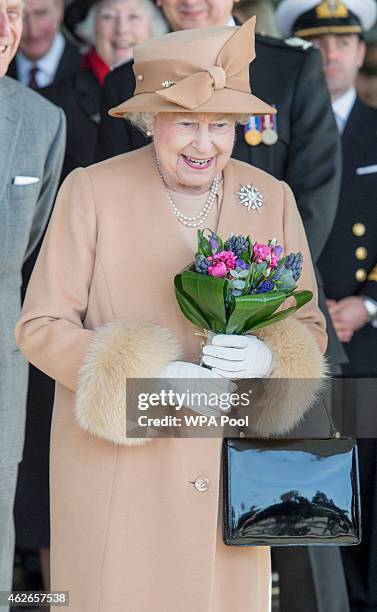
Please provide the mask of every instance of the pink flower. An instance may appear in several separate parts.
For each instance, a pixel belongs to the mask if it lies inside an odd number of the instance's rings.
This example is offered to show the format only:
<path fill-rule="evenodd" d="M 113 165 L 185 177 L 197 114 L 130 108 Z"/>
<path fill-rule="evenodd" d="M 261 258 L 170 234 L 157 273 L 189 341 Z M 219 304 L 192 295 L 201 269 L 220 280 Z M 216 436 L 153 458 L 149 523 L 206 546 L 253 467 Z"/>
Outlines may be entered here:
<path fill-rule="evenodd" d="M 227 274 L 228 273 L 228 269 L 225 263 L 219 261 L 214 264 L 216 265 L 210 266 L 208 268 L 208 274 L 214 277 L 220 278 L 224 278 Z M 207 258 L 211 260 L 211 257 Z"/>
<path fill-rule="evenodd" d="M 282 252 L 282 246 L 278 245 L 273 248 L 272 247 L 271 256 L 271 268 L 276 268 L 281 258 Z"/>
<path fill-rule="evenodd" d="M 226 251 L 224 250 L 212 256 L 208 257 L 209 261 L 214 264 L 219 263 L 224 263 L 228 269 L 228 270 L 235 269 L 237 257 L 236 256 L 232 251 Z"/>
<path fill-rule="evenodd" d="M 258 243 L 255 243 L 253 248 L 254 260 L 257 263 L 261 263 L 265 261 L 270 261 L 271 257 L 271 249 L 272 248 L 267 245 Z"/>

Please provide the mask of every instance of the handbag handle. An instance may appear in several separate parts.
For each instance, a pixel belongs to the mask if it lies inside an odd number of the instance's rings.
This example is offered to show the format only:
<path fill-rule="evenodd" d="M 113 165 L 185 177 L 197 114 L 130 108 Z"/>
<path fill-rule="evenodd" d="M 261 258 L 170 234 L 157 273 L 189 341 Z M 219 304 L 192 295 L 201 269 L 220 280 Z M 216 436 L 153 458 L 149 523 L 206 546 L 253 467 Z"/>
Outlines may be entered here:
<path fill-rule="evenodd" d="M 324 398 L 323 403 L 323 405 L 327 416 L 329 421 L 331 432 L 331 438 L 335 438 L 337 439 L 341 438 L 341 432 L 336 428 L 333 420 L 331 415 L 328 410 L 326 405 L 326 401 Z"/>
<path fill-rule="evenodd" d="M 330 437 L 331 438 L 339 439 L 343 436 L 341 436 L 341 432 L 337 429 L 332 418 L 332 417 L 327 408 L 325 399 L 324 401 L 323 399 L 323 406 L 325 410 L 329 423 L 331 432 Z M 243 438 L 246 434 L 245 432 L 245 428 L 240 428 L 239 433 L 239 437 Z"/>

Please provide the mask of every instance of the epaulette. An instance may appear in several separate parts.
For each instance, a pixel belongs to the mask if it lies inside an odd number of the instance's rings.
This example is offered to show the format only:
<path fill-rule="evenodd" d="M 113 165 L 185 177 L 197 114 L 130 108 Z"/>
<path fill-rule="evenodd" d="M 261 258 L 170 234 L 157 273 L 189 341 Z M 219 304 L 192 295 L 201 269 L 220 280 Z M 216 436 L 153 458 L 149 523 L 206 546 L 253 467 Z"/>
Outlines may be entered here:
<path fill-rule="evenodd" d="M 313 46 L 312 43 L 298 37 L 286 39 L 286 40 L 274 37 L 260 33 L 256 33 L 256 39 L 260 44 L 264 44 L 270 47 L 274 47 L 282 49 L 287 49 L 296 50 L 301 52 L 305 52 Z"/>
<path fill-rule="evenodd" d="M 293 47 L 300 48 L 306 50 L 312 47 L 312 43 L 306 40 L 299 37 L 292 37 L 285 39 L 285 43 Z"/>

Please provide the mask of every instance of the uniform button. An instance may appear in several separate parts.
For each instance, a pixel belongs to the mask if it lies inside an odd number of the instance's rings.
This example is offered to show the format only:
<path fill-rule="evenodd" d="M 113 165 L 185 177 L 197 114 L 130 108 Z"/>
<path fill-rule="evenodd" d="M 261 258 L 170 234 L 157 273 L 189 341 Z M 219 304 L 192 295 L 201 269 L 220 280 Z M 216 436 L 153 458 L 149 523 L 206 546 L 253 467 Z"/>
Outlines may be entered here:
<path fill-rule="evenodd" d="M 355 223 L 352 228 L 352 232 L 355 236 L 360 237 L 364 235 L 366 231 L 365 225 L 362 223 Z"/>
<path fill-rule="evenodd" d="M 210 486 L 210 482 L 208 478 L 206 477 L 202 476 L 195 479 L 194 485 L 197 491 L 202 492 L 204 492 L 208 490 Z"/>
<path fill-rule="evenodd" d="M 362 282 L 366 280 L 367 276 L 367 273 L 365 269 L 361 268 L 358 268 L 355 273 L 355 277 L 358 282 Z"/>
<path fill-rule="evenodd" d="M 356 247 L 355 254 L 356 259 L 360 260 L 364 260 L 367 258 L 368 252 L 366 248 L 361 246 L 357 248 Z"/>
<path fill-rule="evenodd" d="M 142 74 L 138 74 L 140 75 L 137 75 L 137 80 L 142 81 L 144 80 L 144 76 Z"/>

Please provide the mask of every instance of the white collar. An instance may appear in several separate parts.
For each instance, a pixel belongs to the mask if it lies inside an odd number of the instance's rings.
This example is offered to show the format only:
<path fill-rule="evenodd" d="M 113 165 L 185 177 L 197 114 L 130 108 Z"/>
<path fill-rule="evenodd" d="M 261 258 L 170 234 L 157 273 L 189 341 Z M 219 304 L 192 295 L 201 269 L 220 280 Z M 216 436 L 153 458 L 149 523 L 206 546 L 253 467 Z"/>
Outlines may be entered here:
<path fill-rule="evenodd" d="M 338 126 L 339 131 L 342 133 L 347 122 L 350 114 L 355 102 L 356 98 L 356 91 L 355 87 L 353 87 L 341 96 L 332 102 L 332 106 L 336 119 Z"/>
<path fill-rule="evenodd" d="M 233 16 L 231 15 L 230 17 L 227 25 L 230 26 L 235 26 L 237 25 L 235 21 Z"/>
<path fill-rule="evenodd" d="M 37 78 L 39 87 L 44 87 L 52 83 L 55 77 L 56 71 L 65 47 L 65 40 L 63 35 L 61 32 L 57 32 L 50 48 L 44 56 L 34 62 L 28 58 L 20 50 L 16 56 L 16 64 L 20 82 L 26 85 L 28 83 L 30 70 L 33 65 L 37 66 L 39 70 Z"/>

